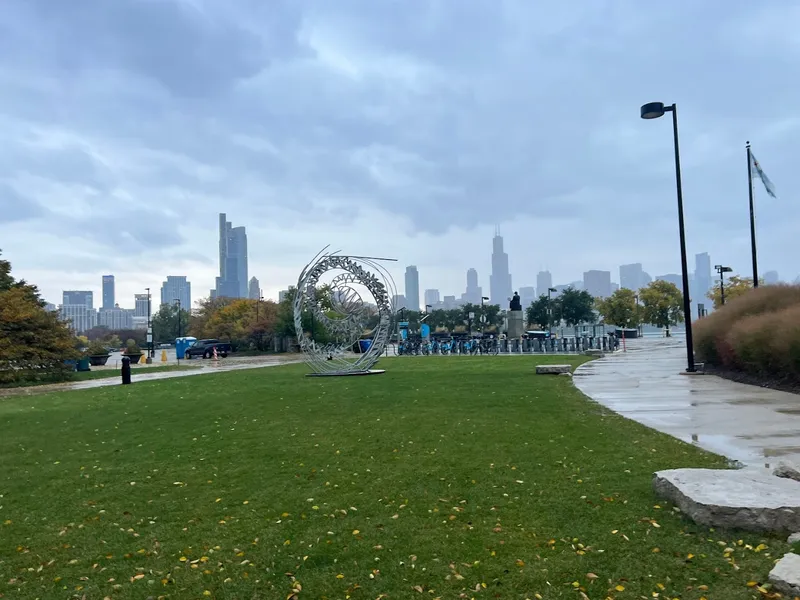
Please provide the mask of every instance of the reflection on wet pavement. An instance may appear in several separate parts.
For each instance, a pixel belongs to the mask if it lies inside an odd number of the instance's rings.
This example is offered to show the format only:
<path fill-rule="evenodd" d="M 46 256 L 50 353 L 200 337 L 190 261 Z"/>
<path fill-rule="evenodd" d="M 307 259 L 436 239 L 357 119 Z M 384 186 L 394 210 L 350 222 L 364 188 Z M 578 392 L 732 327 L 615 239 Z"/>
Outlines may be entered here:
<path fill-rule="evenodd" d="M 644 339 L 629 342 L 627 353 L 617 353 L 581 366 L 576 372 L 575 385 L 589 397 L 620 414 L 678 438 L 751 466 L 771 467 L 781 458 L 800 464 L 800 395 L 737 383 L 709 375 L 684 375 L 686 355 L 684 338 Z"/>

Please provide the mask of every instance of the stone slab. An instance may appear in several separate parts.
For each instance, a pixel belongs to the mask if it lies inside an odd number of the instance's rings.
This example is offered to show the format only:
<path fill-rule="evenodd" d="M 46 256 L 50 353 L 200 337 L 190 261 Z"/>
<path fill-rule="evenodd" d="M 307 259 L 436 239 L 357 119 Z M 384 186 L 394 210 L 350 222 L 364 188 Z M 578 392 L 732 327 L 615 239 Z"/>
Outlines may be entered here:
<path fill-rule="evenodd" d="M 583 352 L 584 355 L 594 357 L 603 358 L 605 355 L 604 351 L 600 349 L 588 349 L 584 351 Z"/>
<path fill-rule="evenodd" d="M 800 483 L 789 479 L 777 478 L 765 472 L 749 470 L 675 469 L 655 472 L 653 484 L 656 494 L 674 503 L 690 518 L 697 523 L 705 526 L 759 532 L 792 533 L 800 531 Z"/>
<path fill-rule="evenodd" d="M 792 553 L 788 553 L 776 563 L 775 567 L 769 572 L 769 580 L 773 585 L 774 589 L 790 597 L 795 597 L 800 596 L 800 555 Z"/>
<path fill-rule="evenodd" d="M 562 374 L 571 372 L 571 365 L 536 365 L 536 374 Z"/>
<path fill-rule="evenodd" d="M 773 471 L 773 475 L 784 478 L 792 479 L 800 482 L 800 470 L 794 465 L 788 462 L 781 461 Z"/>

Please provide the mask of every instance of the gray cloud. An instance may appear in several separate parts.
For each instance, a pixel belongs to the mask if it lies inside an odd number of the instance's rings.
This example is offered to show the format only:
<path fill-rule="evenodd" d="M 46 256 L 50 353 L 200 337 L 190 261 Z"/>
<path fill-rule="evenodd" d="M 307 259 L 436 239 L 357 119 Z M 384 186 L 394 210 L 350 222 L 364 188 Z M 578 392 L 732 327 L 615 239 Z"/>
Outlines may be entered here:
<path fill-rule="evenodd" d="M 800 99 L 793 75 L 800 53 L 790 26 L 798 9 L 778 0 L 689 3 L 642 8 L 635 0 L 581 3 L 479 0 L 407 3 L 393 0 L 340 0 L 195 2 L 188 0 L 88 0 L 76 3 L 8 0 L 0 16 L 0 119 L 9 135 L 0 150 L 0 182 L 17 187 L 34 178 L 47 193 L 24 190 L 46 207 L 69 199 L 94 211 L 149 206 L 126 213 L 124 228 L 104 214 L 87 236 L 112 247 L 123 233 L 131 244 L 167 250 L 177 248 L 192 231 L 213 227 L 213 213 L 221 209 L 270 223 L 278 210 L 286 226 L 342 222 L 375 208 L 410 222 L 415 231 L 436 233 L 522 219 L 570 220 L 583 230 L 606 230 L 625 220 L 658 227 L 655 239 L 674 234 L 675 200 L 669 119 L 646 123 L 638 118 L 638 105 L 653 100 L 679 103 L 687 225 L 700 250 L 746 232 L 743 143 L 748 137 L 780 191 L 790 194 L 800 181 L 792 163 L 800 122 L 791 111 Z M 800 222 L 800 208 L 788 201 L 780 210 L 766 203 L 758 218 L 761 228 Z M 619 252 L 630 255 L 647 249 L 621 239 Z"/>
<path fill-rule="evenodd" d="M 20 193 L 9 185 L 0 183 L 0 224 L 20 222 L 44 216 L 46 212 L 41 206 L 34 201 Z"/>

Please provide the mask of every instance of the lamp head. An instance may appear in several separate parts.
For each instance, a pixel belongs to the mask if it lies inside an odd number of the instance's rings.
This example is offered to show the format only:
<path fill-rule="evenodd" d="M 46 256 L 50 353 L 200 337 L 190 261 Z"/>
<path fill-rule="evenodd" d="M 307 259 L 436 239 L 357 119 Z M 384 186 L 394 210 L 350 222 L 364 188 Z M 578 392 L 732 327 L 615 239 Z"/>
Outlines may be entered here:
<path fill-rule="evenodd" d="M 653 119 L 658 118 L 664 115 L 665 111 L 664 103 L 660 102 L 652 102 L 641 106 L 641 119 Z"/>

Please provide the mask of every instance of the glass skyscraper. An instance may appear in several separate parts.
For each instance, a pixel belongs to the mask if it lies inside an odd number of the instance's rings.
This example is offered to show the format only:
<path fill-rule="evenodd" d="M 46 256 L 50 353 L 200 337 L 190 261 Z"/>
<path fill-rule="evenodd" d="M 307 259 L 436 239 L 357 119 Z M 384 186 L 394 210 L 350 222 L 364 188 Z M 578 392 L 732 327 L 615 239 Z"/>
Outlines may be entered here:
<path fill-rule="evenodd" d="M 213 297 L 248 298 L 248 268 L 247 239 L 245 227 L 233 227 L 231 222 L 227 221 L 225 213 L 219 213 L 219 253 L 220 275 L 216 279 L 216 287 Z"/>

